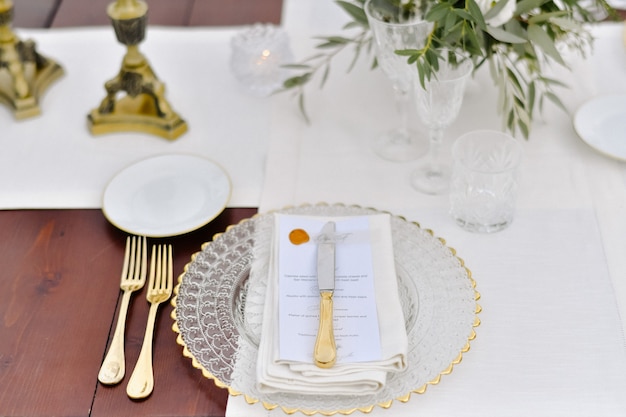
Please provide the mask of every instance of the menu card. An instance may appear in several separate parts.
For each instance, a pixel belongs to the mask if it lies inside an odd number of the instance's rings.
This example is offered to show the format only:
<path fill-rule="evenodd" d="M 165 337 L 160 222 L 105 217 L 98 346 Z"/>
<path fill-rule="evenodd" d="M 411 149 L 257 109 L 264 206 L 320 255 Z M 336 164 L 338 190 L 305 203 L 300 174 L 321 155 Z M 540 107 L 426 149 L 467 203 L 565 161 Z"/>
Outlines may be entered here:
<path fill-rule="evenodd" d="M 334 309 L 333 317 L 334 331 L 337 348 L 337 363 L 372 361 L 381 359 L 381 351 L 372 260 L 372 248 L 369 231 L 369 220 L 365 215 L 335 220 L 335 235 L 329 238 L 335 243 L 335 288 L 333 297 Z M 317 246 L 323 227 L 328 220 L 294 215 L 281 215 L 278 224 L 279 254 L 278 261 L 279 301 L 279 360 L 311 362 L 318 328 L 320 297 L 317 280 Z"/>

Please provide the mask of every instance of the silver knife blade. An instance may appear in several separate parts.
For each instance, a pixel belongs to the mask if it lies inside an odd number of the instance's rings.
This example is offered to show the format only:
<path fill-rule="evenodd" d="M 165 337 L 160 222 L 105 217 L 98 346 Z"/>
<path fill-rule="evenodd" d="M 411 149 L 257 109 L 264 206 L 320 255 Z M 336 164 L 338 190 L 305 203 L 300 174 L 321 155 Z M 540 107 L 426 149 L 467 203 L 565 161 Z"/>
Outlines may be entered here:
<path fill-rule="evenodd" d="M 318 287 L 320 291 L 334 291 L 335 285 L 335 244 L 334 240 L 335 228 L 335 223 L 329 220 L 323 227 L 321 233 L 318 237 L 317 269 Z"/>

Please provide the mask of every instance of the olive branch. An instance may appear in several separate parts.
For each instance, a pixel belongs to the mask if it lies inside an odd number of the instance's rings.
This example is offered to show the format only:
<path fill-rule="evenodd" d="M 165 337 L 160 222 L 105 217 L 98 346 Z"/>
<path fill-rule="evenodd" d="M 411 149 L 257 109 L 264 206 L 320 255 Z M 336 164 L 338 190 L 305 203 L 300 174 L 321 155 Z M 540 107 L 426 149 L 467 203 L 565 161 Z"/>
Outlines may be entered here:
<path fill-rule="evenodd" d="M 519 130 L 524 137 L 528 138 L 535 113 L 543 110 L 546 100 L 562 109 L 566 108 L 556 93 L 556 89 L 568 87 L 561 82 L 544 75 L 548 66 L 553 63 L 567 68 L 567 64 L 561 55 L 557 42 L 580 51 L 583 55 L 593 40 L 582 23 L 596 21 L 591 12 L 576 0 L 518 0 L 512 18 L 497 28 L 487 23 L 501 12 L 509 0 L 498 0 L 484 14 L 476 0 L 437 0 L 430 4 L 413 1 L 382 0 L 382 5 L 388 9 L 390 22 L 396 15 L 406 18 L 419 13 L 434 25 L 423 48 L 394 51 L 399 55 L 407 57 L 407 65 L 414 65 L 422 85 L 438 73 L 442 50 L 458 51 L 472 59 L 475 69 L 488 62 L 492 79 L 499 90 L 498 109 L 502 116 L 503 126 L 513 134 Z M 350 72 L 364 51 L 371 56 L 373 41 L 364 9 L 365 0 L 344 1 L 340 0 L 336 2 L 353 19 L 343 29 L 358 29 L 352 37 L 340 36 L 318 37 L 322 42 L 315 47 L 321 51 L 300 63 L 286 66 L 303 72 L 286 80 L 281 91 L 294 90 L 302 115 L 309 121 L 305 104 L 305 88 L 317 74 L 321 73 L 320 89 L 324 86 L 329 75 L 332 61 L 337 55 L 352 45 L 355 55 L 346 71 Z M 595 0 L 598 6 L 607 11 L 610 17 L 618 16 L 605 0 Z M 374 57 L 371 67 L 375 68 L 377 64 Z"/>

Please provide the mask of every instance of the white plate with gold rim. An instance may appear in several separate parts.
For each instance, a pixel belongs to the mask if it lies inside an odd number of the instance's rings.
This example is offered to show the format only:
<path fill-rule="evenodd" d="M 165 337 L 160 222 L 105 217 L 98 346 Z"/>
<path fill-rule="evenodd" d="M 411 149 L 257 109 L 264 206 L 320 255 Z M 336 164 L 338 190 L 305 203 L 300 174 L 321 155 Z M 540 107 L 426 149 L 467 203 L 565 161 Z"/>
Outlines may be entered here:
<path fill-rule="evenodd" d="M 626 94 L 610 94 L 596 97 L 585 103 L 577 110 L 574 119 L 574 126 L 577 133 L 584 142 L 600 153 L 605 155 L 626 162 Z"/>
<path fill-rule="evenodd" d="M 231 182 L 225 171 L 213 161 L 202 157 L 186 154 L 167 154 L 148 158 L 128 166 L 115 175 L 106 187 L 103 197 L 103 214 L 116 227 L 129 233 L 151 237 L 165 237 L 178 235 L 193 231 L 207 224 L 223 211 L 231 195 Z"/>

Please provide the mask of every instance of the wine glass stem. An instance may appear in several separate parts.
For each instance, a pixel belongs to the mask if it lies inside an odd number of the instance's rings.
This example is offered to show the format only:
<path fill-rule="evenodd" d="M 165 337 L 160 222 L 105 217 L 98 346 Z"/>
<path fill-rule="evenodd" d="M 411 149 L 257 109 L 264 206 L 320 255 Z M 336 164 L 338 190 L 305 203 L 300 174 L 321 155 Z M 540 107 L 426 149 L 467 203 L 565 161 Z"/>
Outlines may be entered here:
<path fill-rule="evenodd" d="M 429 134 L 429 138 L 430 146 L 429 148 L 430 170 L 432 174 L 438 174 L 442 172 L 441 159 L 441 150 L 443 135 L 443 128 L 431 128 Z"/>
<path fill-rule="evenodd" d="M 408 133 L 408 117 L 409 93 L 408 89 L 400 87 L 394 87 L 395 97 L 395 102 L 397 111 L 400 118 L 400 131 L 406 134 Z"/>

